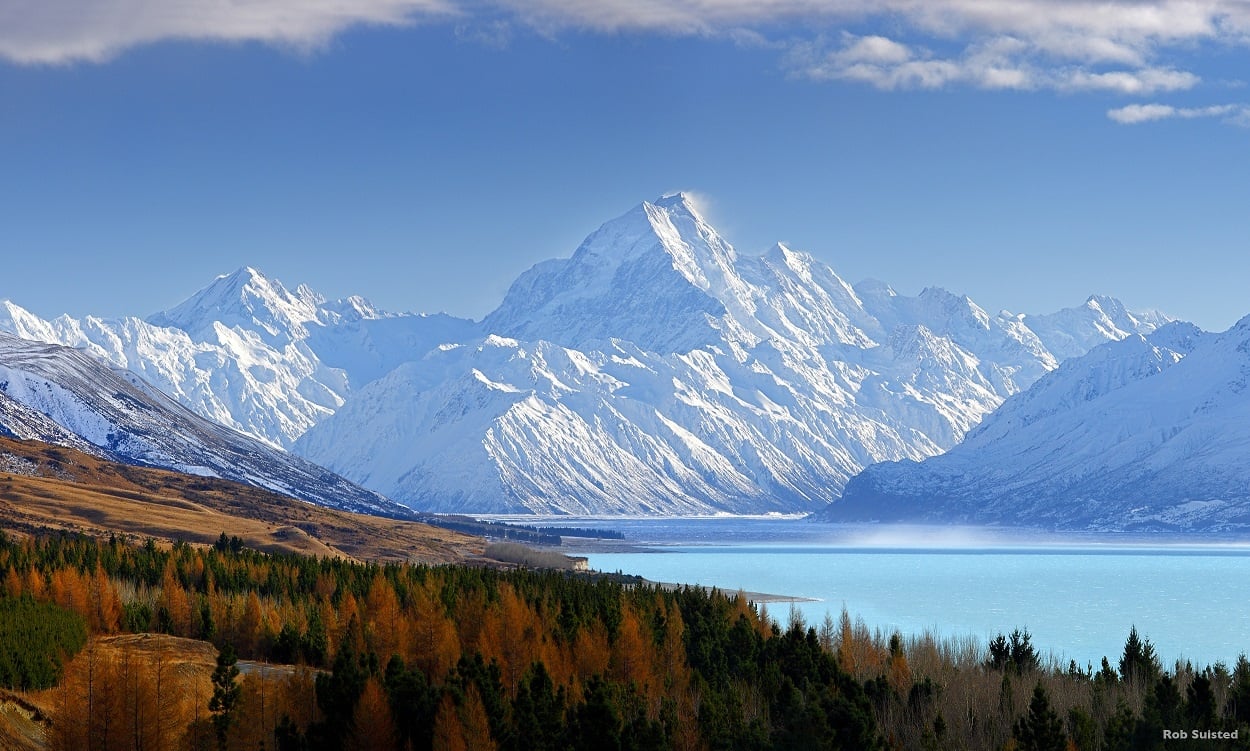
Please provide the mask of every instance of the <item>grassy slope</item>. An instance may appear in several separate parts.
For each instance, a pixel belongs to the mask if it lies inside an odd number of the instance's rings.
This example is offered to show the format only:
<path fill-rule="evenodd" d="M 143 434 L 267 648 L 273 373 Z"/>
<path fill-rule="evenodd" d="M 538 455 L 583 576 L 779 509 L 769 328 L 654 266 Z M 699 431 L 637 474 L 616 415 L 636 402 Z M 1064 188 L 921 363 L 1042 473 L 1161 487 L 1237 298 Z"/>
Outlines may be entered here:
<path fill-rule="evenodd" d="M 340 556 L 369 561 L 459 562 L 482 553 L 484 542 L 478 538 L 422 524 L 325 509 L 265 490 L 227 481 L 107 462 L 67 448 L 36 442 L 0 438 L 0 527 L 16 531 L 42 527 L 96 534 L 120 533 L 166 541 L 181 540 L 193 543 L 214 543 L 222 532 L 242 539 L 246 546 L 265 551 Z"/>

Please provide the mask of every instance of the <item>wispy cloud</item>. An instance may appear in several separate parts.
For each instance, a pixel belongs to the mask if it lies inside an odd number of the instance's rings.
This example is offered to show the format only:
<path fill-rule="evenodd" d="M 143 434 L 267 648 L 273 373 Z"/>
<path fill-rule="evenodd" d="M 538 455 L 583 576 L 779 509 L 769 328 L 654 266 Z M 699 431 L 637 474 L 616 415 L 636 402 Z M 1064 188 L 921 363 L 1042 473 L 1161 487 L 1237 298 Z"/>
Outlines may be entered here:
<path fill-rule="evenodd" d="M 957 83 L 977 85 L 986 88 L 1034 88 L 1038 72 L 1012 64 L 1007 56 L 987 50 L 972 51 L 958 58 L 938 56 L 926 48 L 912 46 L 881 36 L 857 36 L 844 32 L 838 42 L 832 43 L 823 38 L 794 44 L 786 61 L 793 74 L 817 80 L 847 80 L 863 82 L 885 90 L 908 88 L 934 89 Z"/>
<path fill-rule="evenodd" d="M 1200 78 L 1192 73 L 1171 68 L 1145 67 L 1104 71 L 1091 70 L 1070 63 L 1039 59 L 1036 47 L 1020 39 L 1001 37 L 970 45 L 955 56 L 941 56 L 924 47 L 914 47 L 880 36 L 858 37 L 844 32 L 840 43 L 831 44 L 825 39 L 794 43 L 787 62 L 794 74 L 818 80 L 855 80 L 886 90 L 913 88 L 934 89 L 956 84 L 985 89 L 1100 91 L 1137 95 L 1188 89 L 1199 83 Z"/>
<path fill-rule="evenodd" d="M 250 0 L 241 3 L 212 0 L 6 0 L 0 3 L 0 57 L 22 64 L 53 64 L 80 61 L 101 62 L 137 45 L 167 40 L 194 40 L 236 42 L 255 41 L 306 50 L 319 46 L 346 29 L 359 25 L 401 25 L 459 13 L 451 0 Z"/>
<path fill-rule="evenodd" d="M 1148 95 L 1153 93 L 1189 89 L 1197 85 L 1200 80 L 1198 76 L 1190 72 L 1167 68 L 1144 67 L 1136 70 L 1118 70 L 1102 72 L 1092 72 L 1084 70 L 1075 70 L 1060 78 L 1059 88 L 1074 90 L 1101 90 L 1131 95 Z"/>
<path fill-rule="evenodd" d="M 538 26 L 573 27 L 611 32 L 645 30 L 679 34 L 712 33 L 739 26 L 761 26 L 795 20 L 849 22 L 883 18 L 899 20 L 912 27 L 942 37 L 1009 35 L 1028 39 L 1058 57 L 1140 64 L 1143 48 L 1153 44 L 1242 34 L 1250 30 L 1250 9 L 1243 0 L 969 0 L 595 0 L 496 0 L 496 6 L 510 8 L 516 15 Z"/>
<path fill-rule="evenodd" d="M 576 28 L 603 32 L 644 31 L 683 35 L 718 34 L 743 27 L 752 28 L 789 21 L 869 15 L 874 4 L 858 0 L 594 0 L 494 0 L 497 6 L 506 9 L 533 26 L 554 31 L 567 28 Z"/>
<path fill-rule="evenodd" d="M 1225 104 L 1194 108 L 1186 108 L 1157 103 L 1133 104 L 1107 111 L 1107 117 L 1116 122 L 1129 125 L 1161 120 L 1179 119 L 1219 118 L 1232 124 L 1250 127 L 1250 105 L 1242 104 Z"/>
<path fill-rule="evenodd" d="M 822 0 L 426 0 L 165 0 L 4 0 L 0 5 L 0 57 L 25 64 L 105 60 L 132 46 L 167 39 L 254 41 L 312 49 L 347 28 L 362 24 L 398 25 L 454 16 L 459 34 L 506 46 L 515 24 L 553 36 L 565 31 L 715 36 L 747 44 L 770 46 L 784 41 L 786 65 L 792 74 L 819 80 L 855 81 L 887 90 L 963 86 L 987 89 L 1093 91 L 1142 96 L 1194 88 L 1202 79 L 1176 61 L 1206 42 L 1250 48 L 1250 2 L 1243 0 Z"/>
<path fill-rule="evenodd" d="M 786 62 L 792 74 L 818 80 L 856 81 L 886 90 L 967 86 L 987 89 L 1093 91 L 1143 96 L 1192 88 L 1202 79 L 1166 59 L 1169 54 L 1206 42 L 1250 47 L 1250 4 L 1242 0 L 901 0 L 597 0 L 498 0 L 524 22 L 547 30 L 571 27 L 606 32 L 645 30 L 671 34 L 722 34 L 732 29 L 777 27 L 795 19 L 824 28 L 826 33 L 792 40 Z M 889 30 L 889 35 L 848 33 L 875 25 Z"/>

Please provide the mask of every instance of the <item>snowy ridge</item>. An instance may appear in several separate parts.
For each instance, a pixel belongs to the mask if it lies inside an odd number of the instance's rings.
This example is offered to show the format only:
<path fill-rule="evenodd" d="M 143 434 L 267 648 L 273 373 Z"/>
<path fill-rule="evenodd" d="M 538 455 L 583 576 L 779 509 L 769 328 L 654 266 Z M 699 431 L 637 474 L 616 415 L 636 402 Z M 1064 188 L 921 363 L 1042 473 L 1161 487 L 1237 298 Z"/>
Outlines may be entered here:
<path fill-rule="evenodd" d="M 131 370 L 197 414 L 281 448 L 341 406 L 352 390 L 444 341 L 474 329 L 470 322 L 448 316 L 393 315 L 381 312 L 360 297 L 328 302 L 301 285 L 294 293 L 254 269 L 245 268 L 220 278 L 175 308 L 145 320 L 132 317 L 112 320 L 89 317 L 79 320 L 63 316 L 46 322 L 7 300 L 0 303 L 0 330 L 25 339 L 81 348 L 117 367 Z"/>
<path fill-rule="evenodd" d="M 251 331 L 258 334 L 271 346 L 280 346 L 307 335 L 307 325 L 318 320 L 318 306 L 325 301 L 305 286 L 301 286 L 293 293 L 277 282 L 269 279 L 253 268 L 245 267 L 231 274 L 219 276 L 214 282 L 174 308 L 149 317 L 148 322 L 158 327 L 182 329 L 199 340 L 209 340 L 218 326 Z"/>
<path fill-rule="evenodd" d="M 115 371 L 85 352 L 56 345 L 31 342 L 0 333 L 0 430 L 18 438 L 32 438 L 83 448 L 96 455 L 132 463 L 230 479 L 265 488 L 321 505 L 374 513 L 401 513 L 404 509 L 373 492 L 367 491 L 318 466 L 197 416 L 128 371 Z"/>
<path fill-rule="evenodd" d="M 1049 315 L 1023 315 L 1018 318 L 1029 327 L 1052 353 L 1060 360 L 1079 355 L 1106 341 L 1122 339 L 1132 334 L 1148 334 L 1172 320 L 1157 312 L 1134 313 L 1126 310 L 1120 301 L 1110 297 L 1093 295 L 1079 308 L 1068 308 Z"/>
<path fill-rule="evenodd" d="M 744 512 L 818 510 L 838 497 L 847 481 L 866 466 L 883 461 L 924 459 L 952 447 L 1004 401 L 1055 368 L 1063 358 L 1102 343 L 1151 332 L 1166 318 L 1127 312 L 1115 299 L 1099 298 L 1051 316 L 991 315 L 966 297 L 932 287 L 911 298 L 873 280 L 852 286 L 815 258 L 779 244 L 758 255 L 740 254 L 699 214 L 687 196 L 678 193 L 640 204 L 592 233 L 570 257 L 542 262 L 518 277 L 497 309 L 479 324 L 443 315 L 389 315 L 358 296 L 331 302 L 303 286 L 291 290 L 249 267 L 223 276 L 173 309 L 142 319 L 41 319 L 8 302 L 0 304 L 0 329 L 24 338 L 75 347 L 138 376 L 135 387 L 154 397 L 164 394 L 204 417 L 327 466 L 351 480 L 422 510 L 604 514 Z"/>
<path fill-rule="evenodd" d="M 844 496 L 824 514 L 837 520 L 890 520 L 1020 524 L 1064 528 L 1229 530 L 1250 528 L 1250 471 L 1245 460 L 1250 450 L 1250 317 L 1223 334 L 1205 334 L 1189 324 L 1171 323 L 1146 336 L 1136 335 L 1100 346 L 1040 379 L 1030 390 L 1010 399 L 949 453 L 919 462 L 884 463 L 868 468 L 847 485 Z"/>
<path fill-rule="evenodd" d="M 931 457 L 955 444 L 1003 401 L 1058 365 L 1058 360 L 1018 316 L 988 314 L 968 299 L 935 288 L 908 298 L 877 282 L 854 288 L 812 257 L 778 244 L 759 256 L 740 256 L 680 194 L 641 204 L 592 233 L 570 258 L 541 262 L 517 279 L 498 309 L 484 319 L 478 339 L 449 343 L 373 382 L 295 442 L 293 450 L 417 508 L 449 511 L 653 514 L 819 510 L 836 497 L 849 478 L 875 461 Z M 1128 333 L 1106 330 L 1103 342 Z"/>

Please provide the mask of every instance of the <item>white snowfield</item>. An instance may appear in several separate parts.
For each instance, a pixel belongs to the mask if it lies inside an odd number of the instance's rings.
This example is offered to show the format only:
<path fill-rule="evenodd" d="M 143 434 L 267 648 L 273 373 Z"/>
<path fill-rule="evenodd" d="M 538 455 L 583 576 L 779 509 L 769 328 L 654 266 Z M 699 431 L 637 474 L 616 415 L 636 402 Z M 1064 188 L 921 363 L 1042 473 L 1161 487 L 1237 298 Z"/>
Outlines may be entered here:
<path fill-rule="evenodd" d="M 250 268 L 219 279 L 180 306 L 145 320 L 41 320 L 10 303 L 0 304 L 0 327 L 21 337 L 78 347 L 115 366 L 128 368 L 197 413 L 316 462 L 418 510 L 600 514 L 656 514 L 817 510 L 834 500 L 851 477 L 873 462 L 931 457 L 951 447 L 1005 400 L 1057 367 L 1060 360 L 1106 342 L 1149 333 L 1168 320 L 1159 314 L 1133 314 L 1110 298 L 1091 298 L 1082 306 L 1048 316 L 990 315 L 967 298 L 933 288 L 909 298 L 874 280 L 851 286 L 811 257 L 778 244 L 761 255 L 740 255 L 700 216 L 684 195 L 643 203 L 593 233 L 570 258 L 541 262 L 517 279 L 497 310 L 478 323 L 442 315 L 384 314 L 359 297 L 330 303 L 303 286 L 292 292 Z"/>

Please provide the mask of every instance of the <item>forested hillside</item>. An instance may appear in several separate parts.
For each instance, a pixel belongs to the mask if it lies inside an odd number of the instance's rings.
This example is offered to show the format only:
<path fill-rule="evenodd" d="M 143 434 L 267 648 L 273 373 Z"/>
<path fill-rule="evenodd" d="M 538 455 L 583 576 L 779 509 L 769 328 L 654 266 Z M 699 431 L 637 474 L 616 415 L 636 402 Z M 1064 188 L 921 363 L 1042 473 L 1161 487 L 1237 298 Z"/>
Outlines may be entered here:
<path fill-rule="evenodd" d="M 189 680 L 157 658 L 91 644 L 69 663 L 60 685 L 48 696 L 52 748 L 143 748 L 214 747 L 216 729 L 225 727 L 228 748 L 359 748 L 695 748 L 806 737 L 817 730 L 831 748 L 871 748 L 877 738 L 870 706 L 860 684 L 841 671 L 810 634 L 777 634 L 744 600 L 690 590 L 672 592 L 537 572 L 373 564 L 251 552 L 225 538 L 216 547 L 138 545 L 59 535 L 0 542 L 0 563 L 5 601 L 50 602 L 81 619 L 94 636 L 149 631 L 205 640 L 248 659 L 307 665 L 312 671 L 259 671 L 240 677 L 241 694 L 228 710 L 209 712 L 214 687 L 203 682 L 153 693 L 155 686 Z M 200 701 L 174 702 L 172 696 L 198 697 Z"/>
<path fill-rule="evenodd" d="M 1250 666 L 1162 669 L 1148 642 L 1133 632 L 1116 667 L 1105 661 L 1100 670 L 1047 665 L 1021 632 L 999 638 L 983 650 L 974 643 L 883 635 L 845 616 L 810 629 L 793 613 L 784 627 L 740 597 L 690 588 L 669 591 L 610 578 L 522 570 L 365 564 L 339 559 L 253 552 L 224 534 L 215 546 L 162 545 L 56 534 L 0 538 L 0 677 L 26 711 L 28 748 L 77 749 L 588 749 L 923 749 L 1164 749 L 1163 728 L 1238 733 L 1243 747 L 1250 735 Z M 0 739 L 15 734 L 10 712 L 0 710 Z"/>

